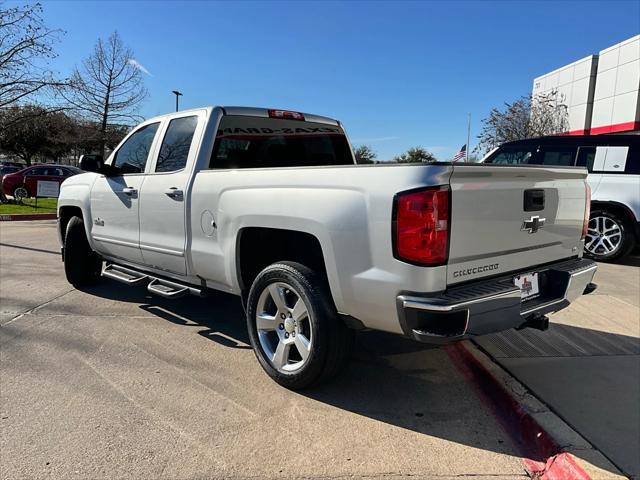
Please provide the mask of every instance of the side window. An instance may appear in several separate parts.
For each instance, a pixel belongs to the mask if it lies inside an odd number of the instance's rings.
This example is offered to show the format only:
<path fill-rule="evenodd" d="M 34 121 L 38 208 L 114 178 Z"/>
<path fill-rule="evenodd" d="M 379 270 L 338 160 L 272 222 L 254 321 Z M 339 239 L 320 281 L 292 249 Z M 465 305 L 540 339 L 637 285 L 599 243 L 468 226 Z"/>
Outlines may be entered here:
<path fill-rule="evenodd" d="M 535 154 L 537 148 L 535 146 L 517 147 L 508 146 L 499 148 L 497 152 L 486 163 L 515 165 L 520 164 L 526 164 L 530 163 Z"/>
<path fill-rule="evenodd" d="M 144 126 L 131 135 L 116 153 L 113 161 L 112 166 L 118 169 L 122 174 L 131 173 L 143 173 L 159 123 L 155 123 Z"/>
<path fill-rule="evenodd" d="M 542 165 L 557 166 L 573 166 L 574 164 L 576 153 L 576 147 L 566 146 L 543 146 L 539 153 L 535 163 Z"/>
<path fill-rule="evenodd" d="M 162 143 L 155 171 L 158 172 L 169 172 L 179 170 L 185 167 L 198 120 L 198 116 L 191 116 L 171 120 L 168 127 Z"/>
<path fill-rule="evenodd" d="M 46 172 L 46 175 L 51 176 L 63 176 L 63 171 L 61 168 L 53 167 L 49 167 Z"/>
<path fill-rule="evenodd" d="M 33 168 L 26 173 L 26 175 L 32 176 L 39 175 L 46 175 L 46 169 L 41 167 L 35 167 L 37 168 Z"/>
<path fill-rule="evenodd" d="M 587 167 L 590 174 L 593 170 L 593 166 L 596 153 L 596 147 L 579 147 L 577 156 L 576 165 L 577 166 Z"/>

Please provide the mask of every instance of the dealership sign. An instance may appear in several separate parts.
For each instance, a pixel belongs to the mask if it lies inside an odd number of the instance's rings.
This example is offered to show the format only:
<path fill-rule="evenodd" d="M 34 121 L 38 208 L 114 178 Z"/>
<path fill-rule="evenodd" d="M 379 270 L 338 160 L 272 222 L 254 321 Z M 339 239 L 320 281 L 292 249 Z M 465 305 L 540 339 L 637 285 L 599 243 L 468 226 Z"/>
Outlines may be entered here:
<path fill-rule="evenodd" d="M 45 197 L 50 197 L 57 198 L 59 195 L 59 183 L 54 181 L 42 181 L 38 180 L 37 183 L 37 189 L 36 196 L 41 198 Z"/>

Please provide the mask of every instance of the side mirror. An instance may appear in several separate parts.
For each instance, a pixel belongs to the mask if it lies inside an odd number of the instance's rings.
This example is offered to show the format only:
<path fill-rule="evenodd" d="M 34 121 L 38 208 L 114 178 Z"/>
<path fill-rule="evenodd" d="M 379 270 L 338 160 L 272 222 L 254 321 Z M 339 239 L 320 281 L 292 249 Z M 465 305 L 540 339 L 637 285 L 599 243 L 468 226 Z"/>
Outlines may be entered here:
<path fill-rule="evenodd" d="M 100 173 L 102 172 L 104 166 L 102 156 L 98 155 L 81 155 L 79 162 L 79 168 L 85 171 Z"/>

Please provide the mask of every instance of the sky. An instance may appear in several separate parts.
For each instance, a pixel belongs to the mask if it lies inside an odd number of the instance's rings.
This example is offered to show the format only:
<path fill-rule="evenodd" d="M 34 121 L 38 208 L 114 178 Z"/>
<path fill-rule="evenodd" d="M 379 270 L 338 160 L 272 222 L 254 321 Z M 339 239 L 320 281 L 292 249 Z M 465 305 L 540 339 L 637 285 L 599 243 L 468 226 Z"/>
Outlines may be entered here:
<path fill-rule="evenodd" d="M 56 47 L 59 55 L 50 64 L 61 75 L 68 75 L 74 66 L 90 54 L 97 39 L 117 30 L 127 45 L 133 49 L 136 61 L 148 72 L 143 75 L 150 94 L 140 110 L 145 118 L 175 110 L 174 89 L 182 92 L 180 109 L 214 105 L 253 106 L 295 110 L 341 119 L 353 144 L 369 144 L 383 161 L 413 146 L 424 146 L 442 160 L 450 159 L 467 140 L 467 118 L 471 114 L 471 146 L 491 108 L 531 93 L 533 78 L 640 33 L 640 1 L 508 1 L 312 2 L 116 1 L 43 1 L 43 16 L 47 26 L 65 31 Z"/>

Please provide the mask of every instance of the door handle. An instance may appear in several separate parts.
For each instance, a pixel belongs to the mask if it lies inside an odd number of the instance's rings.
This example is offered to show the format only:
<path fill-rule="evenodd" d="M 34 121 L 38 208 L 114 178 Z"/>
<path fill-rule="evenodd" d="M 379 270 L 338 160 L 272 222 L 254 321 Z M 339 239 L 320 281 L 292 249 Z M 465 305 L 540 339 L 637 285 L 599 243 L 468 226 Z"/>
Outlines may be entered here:
<path fill-rule="evenodd" d="M 130 187 L 126 187 L 122 189 L 122 193 L 129 196 L 136 196 L 138 192 L 137 189 Z"/>
<path fill-rule="evenodd" d="M 177 187 L 172 187 L 168 189 L 163 193 L 171 198 L 178 199 L 182 199 L 183 195 L 183 191 L 178 189 Z"/>

